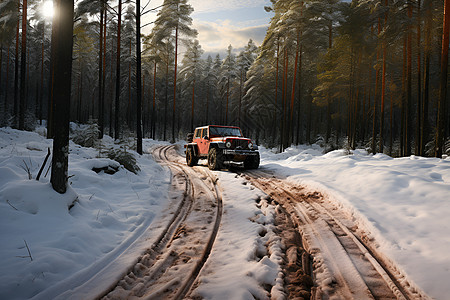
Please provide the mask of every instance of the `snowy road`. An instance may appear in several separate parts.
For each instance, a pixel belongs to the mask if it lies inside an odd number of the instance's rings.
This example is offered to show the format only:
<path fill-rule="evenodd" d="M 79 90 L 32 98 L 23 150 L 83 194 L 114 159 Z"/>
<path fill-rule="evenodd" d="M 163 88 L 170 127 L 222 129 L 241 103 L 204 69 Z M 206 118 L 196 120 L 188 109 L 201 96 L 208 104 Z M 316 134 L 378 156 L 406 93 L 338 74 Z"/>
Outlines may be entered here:
<path fill-rule="evenodd" d="M 122 278 L 102 299 L 127 299 L 131 297 L 135 299 L 182 299 L 186 297 L 199 273 L 209 256 L 219 228 L 223 208 L 220 194 L 216 185 L 217 179 L 207 169 L 196 172 L 184 164 L 177 162 L 176 151 L 173 146 L 165 146 L 154 149 L 153 156 L 160 164 L 168 166 L 172 173 L 172 197 L 178 205 L 169 223 L 154 245 L 143 254 L 135 265 L 131 267 L 127 275 Z"/>

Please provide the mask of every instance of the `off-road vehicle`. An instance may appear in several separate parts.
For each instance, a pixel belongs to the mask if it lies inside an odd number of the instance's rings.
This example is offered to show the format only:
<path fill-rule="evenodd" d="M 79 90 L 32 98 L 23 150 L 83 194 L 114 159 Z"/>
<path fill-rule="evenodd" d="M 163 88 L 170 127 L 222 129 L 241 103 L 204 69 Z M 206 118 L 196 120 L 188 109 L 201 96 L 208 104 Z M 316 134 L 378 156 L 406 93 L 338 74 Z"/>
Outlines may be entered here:
<path fill-rule="evenodd" d="M 257 146 L 248 138 L 243 137 L 240 127 L 230 126 L 209 125 L 196 128 L 193 134 L 188 134 L 188 144 L 185 145 L 186 151 L 186 159 L 187 165 L 192 166 L 197 165 L 199 159 L 207 159 L 208 167 L 212 170 L 222 169 L 225 165 L 233 163 L 242 163 L 246 169 L 255 169 L 259 167 L 260 159 L 260 155 Z"/>

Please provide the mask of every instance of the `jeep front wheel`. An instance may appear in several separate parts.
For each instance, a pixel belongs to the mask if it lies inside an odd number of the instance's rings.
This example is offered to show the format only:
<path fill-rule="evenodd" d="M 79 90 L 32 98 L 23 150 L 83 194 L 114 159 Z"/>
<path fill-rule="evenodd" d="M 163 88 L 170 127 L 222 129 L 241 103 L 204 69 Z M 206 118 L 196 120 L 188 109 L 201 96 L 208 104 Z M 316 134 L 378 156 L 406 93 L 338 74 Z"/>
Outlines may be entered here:
<path fill-rule="evenodd" d="M 193 166 L 197 165 L 198 161 L 198 157 L 195 154 L 192 148 L 188 148 L 186 154 L 186 159 L 187 165 L 192 167 Z"/>
<path fill-rule="evenodd" d="M 209 150 L 208 155 L 208 165 L 209 169 L 213 170 L 217 170 L 221 168 L 222 164 L 222 154 L 219 149 L 213 148 Z"/>
<path fill-rule="evenodd" d="M 259 167 L 260 161 L 260 156 L 258 152 L 256 155 L 249 156 L 245 159 L 244 164 L 244 168 L 247 169 L 256 169 Z"/>

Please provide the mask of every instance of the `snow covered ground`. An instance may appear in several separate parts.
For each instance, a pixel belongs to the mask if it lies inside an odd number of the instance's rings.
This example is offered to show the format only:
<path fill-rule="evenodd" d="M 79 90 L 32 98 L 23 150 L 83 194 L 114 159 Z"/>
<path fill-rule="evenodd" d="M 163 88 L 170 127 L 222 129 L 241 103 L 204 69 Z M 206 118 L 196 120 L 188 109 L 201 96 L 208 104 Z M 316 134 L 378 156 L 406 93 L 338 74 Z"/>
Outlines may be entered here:
<path fill-rule="evenodd" d="M 84 294 L 89 287 L 94 290 L 108 287 L 108 280 L 115 278 L 134 261 L 148 245 L 148 239 L 158 235 L 158 230 L 151 226 L 164 216 L 163 210 L 167 201 L 167 192 L 170 181 L 170 173 L 152 160 L 148 154 L 137 160 L 142 171 L 137 175 L 122 168 L 113 175 L 93 172 L 92 168 L 110 165 L 118 168 L 119 163 L 105 158 L 97 158 L 99 151 L 92 148 L 84 148 L 71 142 L 69 161 L 70 190 L 63 196 L 53 191 L 49 182 L 50 175 L 45 176 L 46 167 L 39 182 L 35 180 L 37 173 L 52 142 L 35 133 L 0 128 L 0 299 L 27 299 L 36 295 L 40 299 L 51 299 L 65 291 L 73 289 L 103 269 L 103 276 L 94 281 L 78 293 Z M 29 166 L 33 179 L 29 180 L 25 169 Z M 105 138 L 103 143 L 112 146 L 112 139 Z M 68 206 L 76 199 L 75 206 L 68 212 Z M 146 140 L 145 147 L 150 148 L 152 143 Z M 27 245 L 32 256 L 29 257 Z"/>
<path fill-rule="evenodd" d="M 95 295 L 115 280 L 156 237 L 165 220 L 171 172 L 157 164 L 146 154 L 137 159 L 141 170 L 137 175 L 122 168 L 113 175 L 92 172 L 92 167 L 119 166 L 116 162 L 98 157 L 98 150 L 81 147 L 71 142 L 69 162 L 70 191 L 62 196 L 53 191 L 44 172 L 39 182 L 34 180 L 52 142 L 35 133 L 0 128 L 0 299 L 43 299 L 75 297 L 84 298 Z M 448 298 L 450 270 L 450 159 L 412 157 L 395 159 L 380 154 L 368 155 L 365 151 L 357 150 L 350 154 L 340 150 L 323 155 L 320 147 L 302 147 L 288 149 L 285 153 L 276 154 L 262 148 L 262 170 L 274 171 L 290 181 L 317 189 L 336 202 L 359 222 L 376 241 L 383 252 L 397 263 L 408 277 L 434 299 Z M 282 295 L 279 261 L 282 245 L 272 231 L 273 207 L 258 207 L 255 201 L 263 194 L 246 183 L 241 177 L 229 172 L 215 172 L 223 190 L 224 214 L 221 227 L 209 261 L 199 276 L 201 283 L 196 292 L 207 299 L 251 299 L 255 296 L 265 298 L 264 284 L 272 285 L 271 295 Z M 147 151 L 160 142 L 144 140 L 144 147 Z M 113 146 L 112 139 L 104 138 L 104 144 Z M 68 212 L 67 207 L 76 199 L 75 206 Z M 27 165 L 33 178 L 28 180 Z"/>
<path fill-rule="evenodd" d="M 285 153 L 279 154 L 263 151 L 262 170 L 275 171 L 278 176 L 286 176 L 288 181 L 306 186 L 322 192 L 337 203 L 362 226 L 368 235 L 374 237 L 379 246 L 380 251 L 396 262 L 403 272 L 429 296 L 436 299 L 448 299 L 450 270 L 450 158 L 443 159 L 418 157 L 414 156 L 394 159 L 383 154 L 369 155 L 363 150 L 356 150 L 349 154 L 346 150 L 337 150 L 324 155 L 318 146 L 309 147 L 302 146 L 288 149 Z"/>

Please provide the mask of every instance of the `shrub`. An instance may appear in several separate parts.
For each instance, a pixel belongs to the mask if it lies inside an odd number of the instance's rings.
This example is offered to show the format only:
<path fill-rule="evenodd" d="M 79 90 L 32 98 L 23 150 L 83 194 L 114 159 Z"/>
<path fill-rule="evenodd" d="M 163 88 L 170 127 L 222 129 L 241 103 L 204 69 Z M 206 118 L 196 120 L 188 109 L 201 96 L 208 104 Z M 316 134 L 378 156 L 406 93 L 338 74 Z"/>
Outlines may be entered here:
<path fill-rule="evenodd" d="M 97 148 L 99 147 L 99 129 L 97 124 L 93 120 L 89 120 L 87 125 L 79 125 L 71 126 L 71 137 L 72 141 L 84 147 L 88 147 Z"/>
<path fill-rule="evenodd" d="M 133 154 L 122 149 L 111 149 L 108 153 L 107 155 L 109 159 L 115 160 L 123 166 L 129 171 L 134 173 L 137 174 L 140 170 L 139 166 L 137 164 L 136 159 Z"/>

